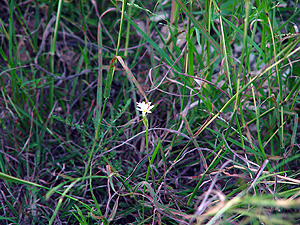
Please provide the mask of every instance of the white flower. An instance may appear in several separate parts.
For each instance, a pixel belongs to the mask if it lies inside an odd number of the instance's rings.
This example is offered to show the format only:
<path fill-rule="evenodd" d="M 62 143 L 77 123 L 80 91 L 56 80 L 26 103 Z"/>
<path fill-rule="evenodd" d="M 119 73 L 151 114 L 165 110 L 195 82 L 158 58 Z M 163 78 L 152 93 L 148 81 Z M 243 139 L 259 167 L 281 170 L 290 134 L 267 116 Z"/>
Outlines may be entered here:
<path fill-rule="evenodd" d="M 144 101 L 140 103 L 136 102 L 137 106 L 137 110 L 142 111 L 142 114 L 144 118 L 146 115 L 146 113 L 152 113 L 150 110 L 155 106 L 151 106 L 151 102 L 147 102 L 146 104 Z"/>

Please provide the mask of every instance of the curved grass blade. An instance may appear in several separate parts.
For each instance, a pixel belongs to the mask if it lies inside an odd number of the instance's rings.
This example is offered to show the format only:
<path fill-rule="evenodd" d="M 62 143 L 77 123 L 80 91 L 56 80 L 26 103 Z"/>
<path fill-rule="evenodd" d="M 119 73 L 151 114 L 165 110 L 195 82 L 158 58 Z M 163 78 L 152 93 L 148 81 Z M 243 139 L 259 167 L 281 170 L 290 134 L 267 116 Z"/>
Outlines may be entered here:
<path fill-rule="evenodd" d="M 116 57 L 126 72 L 128 76 L 132 81 L 140 92 L 144 97 L 147 102 L 148 102 L 148 100 L 146 96 L 146 95 L 141 87 L 134 76 L 130 70 L 126 65 L 122 58 L 119 56 Z"/>

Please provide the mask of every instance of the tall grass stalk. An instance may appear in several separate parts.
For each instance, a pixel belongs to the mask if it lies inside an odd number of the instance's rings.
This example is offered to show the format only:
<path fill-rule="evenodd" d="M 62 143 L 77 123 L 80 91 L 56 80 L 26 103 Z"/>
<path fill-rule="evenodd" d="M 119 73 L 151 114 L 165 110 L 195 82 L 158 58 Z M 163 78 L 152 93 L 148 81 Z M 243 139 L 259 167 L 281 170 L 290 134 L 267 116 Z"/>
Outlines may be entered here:
<path fill-rule="evenodd" d="M 124 0 L 122 4 L 122 9 L 120 25 L 119 30 L 119 36 L 117 44 L 116 52 L 116 56 L 111 61 L 109 69 L 108 75 L 104 92 L 104 103 L 101 110 L 100 108 L 97 110 L 101 111 L 100 119 L 98 120 L 96 117 L 96 122 L 97 120 L 99 121 L 97 127 L 95 135 L 95 138 L 92 147 L 87 164 L 84 174 L 84 178 L 85 177 L 88 171 L 88 169 L 92 169 L 90 167 L 91 162 L 94 152 L 97 141 L 98 143 L 99 138 L 100 128 L 104 114 L 105 108 L 107 103 L 107 99 L 109 98 L 111 87 L 112 82 L 114 75 L 116 63 L 116 58 L 118 56 L 122 34 L 123 27 L 124 15 L 126 7 L 126 0 Z"/>
<path fill-rule="evenodd" d="M 54 70 L 55 65 L 54 61 L 56 48 L 56 44 L 57 40 L 58 32 L 60 24 L 60 20 L 62 12 L 62 8 L 63 0 L 59 0 L 58 3 L 57 11 L 56 16 L 56 20 L 53 38 L 52 40 L 50 52 L 50 71 L 53 75 L 55 72 L 55 68 Z M 50 76 L 49 81 L 50 84 L 49 89 L 49 108 L 52 110 L 54 103 L 54 77 L 52 76 Z M 51 118 L 50 124 L 52 124 L 52 120 Z"/>

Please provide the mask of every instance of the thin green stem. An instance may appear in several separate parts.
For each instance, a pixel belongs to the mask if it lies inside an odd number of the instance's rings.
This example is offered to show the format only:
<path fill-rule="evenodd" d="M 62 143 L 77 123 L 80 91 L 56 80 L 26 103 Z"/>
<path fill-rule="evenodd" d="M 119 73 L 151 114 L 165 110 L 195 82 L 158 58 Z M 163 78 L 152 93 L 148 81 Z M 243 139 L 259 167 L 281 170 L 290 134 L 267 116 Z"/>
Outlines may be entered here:
<path fill-rule="evenodd" d="M 56 44 L 57 38 L 60 21 L 62 10 L 62 6 L 63 0 L 59 0 L 58 5 L 57 11 L 56 22 L 54 31 L 54 35 L 52 41 L 50 53 L 50 71 L 53 75 L 54 73 L 54 63 Z M 54 97 L 54 80 L 53 76 L 50 76 L 49 80 L 50 84 L 49 91 L 49 109 L 51 110 L 53 109 Z M 50 121 L 50 125 L 52 124 L 53 120 L 51 117 Z"/>
<path fill-rule="evenodd" d="M 145 126 L 146 132 L 146 137 L 145 135 L 146 141 L 146 154 L 148 155 L 149 167 L 147 168 L 151 167 L 151 162 L 149 154 L 149 149 L 148 132 L 148 131 L 149 126 L 147 117 L 146 113 L 143 117 L 143 122 Z M 143 195 L 142 202 L 142 209 L 143 221 L 144 221 L 145 212 L 144 203 L 145 200 Z M 148 182 L 149 174 L 151 174 L 147 172 L 146 176 L 145 181 Z M 145 192 L 146 188 L 146 186 L 144 186 L 143 192 Z M 150 173 L 150 170 L 149 171 Z"/>

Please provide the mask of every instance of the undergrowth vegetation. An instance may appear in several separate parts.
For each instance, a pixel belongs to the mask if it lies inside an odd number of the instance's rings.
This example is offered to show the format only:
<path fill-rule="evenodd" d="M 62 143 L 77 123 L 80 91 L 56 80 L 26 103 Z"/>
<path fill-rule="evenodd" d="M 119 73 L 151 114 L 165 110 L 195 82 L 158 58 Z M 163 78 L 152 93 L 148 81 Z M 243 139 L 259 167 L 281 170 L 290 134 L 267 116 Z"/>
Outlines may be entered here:
<path fill-rule="evenodd" d="M 32 1 L 6 0 L 0 2 L 0 143 L 0 224 L 196 224 L 300 224 L 299 116 L 300 63 L 299 0 L 244 0 L 208 0 L 186 1 L 180 0 L 66 1 L 44 0 Z"/>

